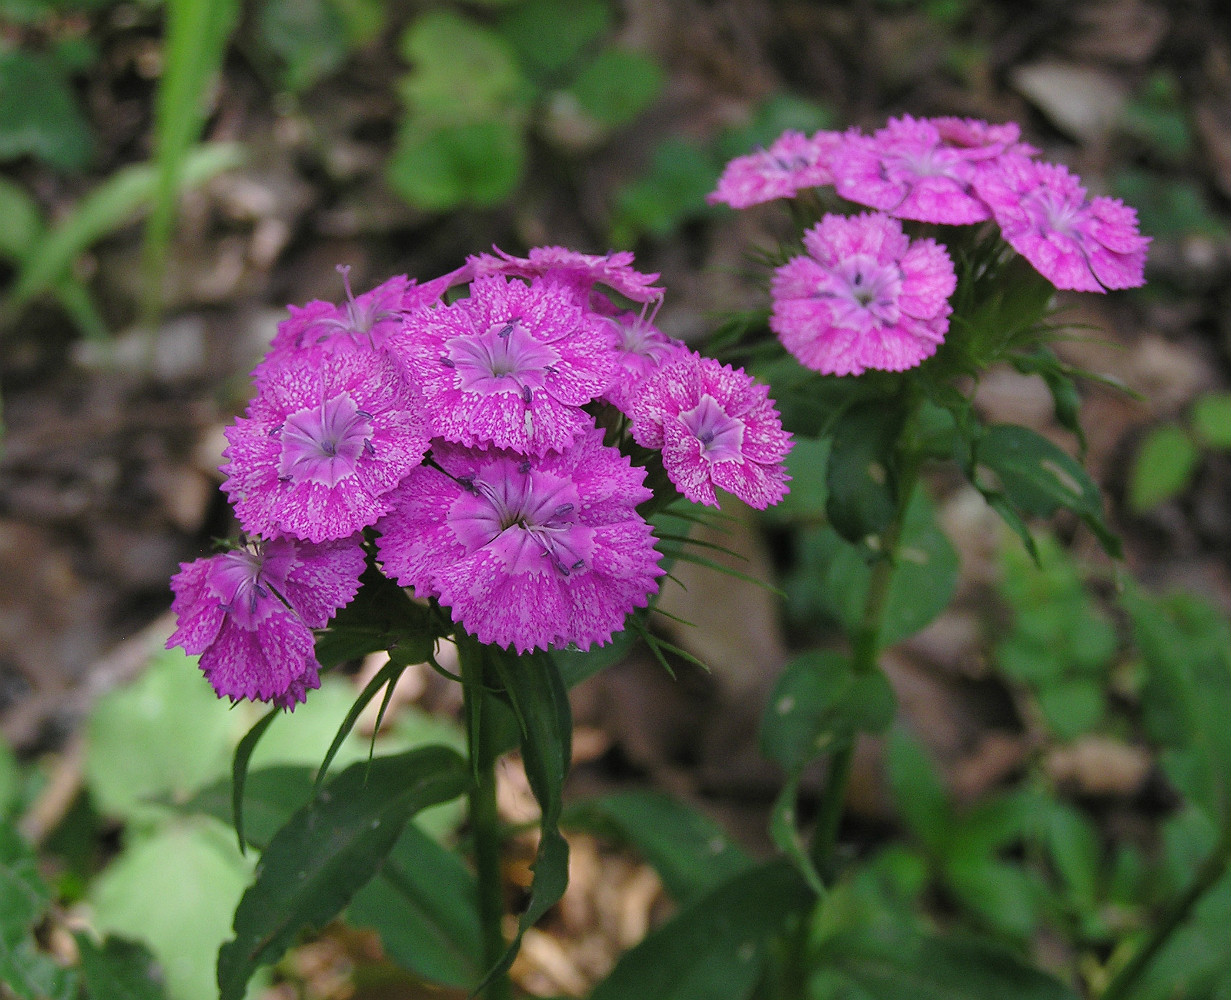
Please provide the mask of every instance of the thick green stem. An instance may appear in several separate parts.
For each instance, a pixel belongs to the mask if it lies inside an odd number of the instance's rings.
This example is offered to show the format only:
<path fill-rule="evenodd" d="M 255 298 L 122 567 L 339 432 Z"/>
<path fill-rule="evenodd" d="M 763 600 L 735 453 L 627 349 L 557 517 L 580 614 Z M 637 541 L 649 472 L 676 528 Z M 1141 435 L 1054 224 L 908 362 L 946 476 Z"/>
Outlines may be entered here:
<path fill-rule="evenodd" d="M 1120 1000 L 1131 995 L 1133 988 L 1154 957 L 1169 940 L 1176 929 L 1187 919 L 1198 902 L 1226 873 L 1231 862 L 1231 822 L 1228 823 L 1217 847 L 1201 867 L 1189 888 L 1151 928 L 1148 938 L 1113 978 L 1101 995 L 1100 1000 Z"/>
<path fill-rule="evenodd" d="M 486 673 L 482 651 L 474 642 L 458 639 L 473 782 L 469 797 L 469 824 L 472 839 L 478 892 L 478 905 L 484 943 L 484 966 L 489 969 L 496 967 L 503 959 L 508 946 L 503 930 L 505 911 L 502 874 L 503 836 L 496 798 L 496 758 L 484 709 Z M 513 991 L 506 971 L 492 978 L 481 993 L 484 1000 L 510 1000 Z"/>

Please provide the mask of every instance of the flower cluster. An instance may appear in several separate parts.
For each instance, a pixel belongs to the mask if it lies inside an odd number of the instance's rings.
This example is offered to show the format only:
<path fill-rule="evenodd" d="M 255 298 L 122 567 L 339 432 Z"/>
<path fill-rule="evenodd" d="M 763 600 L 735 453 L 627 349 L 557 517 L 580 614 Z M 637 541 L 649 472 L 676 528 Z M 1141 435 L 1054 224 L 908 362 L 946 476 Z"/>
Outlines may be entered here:
<path fill-rule="evenodd" d="M 765 388 L 740 371 L 702 357 L 654 326 L 663 290 L 633 266 L 632 254 L 588 255 L 546 246 L 521 258 L 502 252 L 473 256 L 459 269 L 422 285 L 400 275 L 355 298 L 348 286 L 343 306 L 318 301 L 291 310 L 254 375 L 256 395 L 227 431 L 223 487 L 249 542 L 232 551 L 184 565 L 172 581 L 179 626 L 168 642 L 200 655 L 201 668 L 222 697 L 268 700 L 289 709 L 319 683 L 313 635 L 353 598 L 369 556 L 388 578 L 449 610 L 455 624 L 482 642 L 521 651 L 606 644 L 634 610 L 648 605 L 664 572 L 644 507 L 652 498 L 645 462 L 657 462 L 682 496 L 716 506 L 718 488 L 762 509 L 786 493 L 785 457 L 791 444 Z"/>
<path fill-rule="evenodd" d="M 771 328 L 803 365 L 825 374 L 859 374 L 868 369 L 899 371 L 919 364 L 935 352 L 948 330 L 949 298 L 957 284 L 954 267 L 946 248 L 930 238 L 911 239 L 901 222 L 959 226 L 994 223 L 1004 241 L 1058 289 L 1100 292 L 1143 285 L 1147 238 L 1139 234 L 1135 211 L 1112 197 L 1092 197 L 1065 167 L 1038 159 L 1038 151 L 1022 141 L 1017 125 L 947 117 L 924 119 L 902 116 L 873 133 L 821 131 L 810 137 L 789 130 L 766 150 L 730 161 L 709 200 L 739 209 L 831 185 L 843 199 L 875 210 L 855 217 L 828 214 L 804 235 L 805 252 L 778 268 L 773 279 Z"/>

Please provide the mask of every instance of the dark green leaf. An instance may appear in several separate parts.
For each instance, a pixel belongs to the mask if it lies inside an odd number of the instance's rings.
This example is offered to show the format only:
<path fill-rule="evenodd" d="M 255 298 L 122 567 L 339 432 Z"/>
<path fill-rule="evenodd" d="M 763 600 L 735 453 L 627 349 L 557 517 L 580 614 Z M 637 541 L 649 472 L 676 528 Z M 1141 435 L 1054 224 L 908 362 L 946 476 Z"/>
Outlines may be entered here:
<path fill-rule="evenodd" d="M 647 790 L 621 792 L 577 803 L 567 810 L 562 820 L 565 826 L 589 831 L 602 836 L 611 836 L 632 847 L 657 871 L 667 892 L 681 905 L 685 905 L 750 867 L 753 861 L 715 822 L 693 808 L 662 793 Z"/>
<path fill-rule="evenodd" d="M 616 208 L 611 223 L 610 239 L 615 246 L 628 247 L 643 235 L 665 237 L 684 221 L 710 212 L 705 199 L 716 183 L 720 170 L 708 151 L 688 139 L 672 135 L 654 150 L 651 164 L 645 176 L 619 190 L 616 196 Z"/>
<path fill-rule="evenodd" d="M 1046 684 L 1037 691 L 1038 704 L 1047 724 L 1057 738 L 1062 741 L 1070 741 L 1096 728 L 1106 712 L 1106 702 L 1102 682 L 1088 678 L 1078 677 L 1059 680 Z"/>
<path fill-rule="evenodd" d="M 1199 450 L 1188 431 L 1176 424 L 1162 424 L 1152 429 L 1140 443 L 1129 474 L 1128 499 L 1130 507 L 1137 513 L 1148 511 L 1185 492 L 1191 484 L 1200 460 Z"/>
<path fill-rule="evenodd" d="M 0 217 L 5 218 L 5 225 L 0 228 L 0 257 L 12 261 L 21 261 L 30 255 L 36 241 L 42 238 L 45 232 L 45 225 L 38 205 L 25 190 L 4 178 L 0 178 Z"/>
<path fill-rule="evenodd" d="M 1053 801 L 1044 818 L 1043 838 L 1055 868 L 1074 901 L 1083 909 L 1091 909 L 1098 903 L 1102 849 L 1097 828 L 1085 815 L 1065 803 Z"/>
<path fill-rule="evenodd" d="M 579 57 L 584 49 L 596 41 L 609 30 L 612 10 L 604 0 L 523 0 L 501 18 L 500 32 L 512 45 L 527 67 L 538 76 L 548 78 L 562 70 Z"/>
<path fill-rule="evenodd" d="M 219 949 L 218 980 L 222 1000 L 239 1000 L 257 967 L 276 961 L 304 929 L 319 929 L 342 910 L 356 891 L 373 877 L 396 842 L 408 818 L 421 809 L 456 797 L 464 792 L 470 779 L 465 763 L 453 750 L 431 746 L 352 765 L 326 786 L 317 798 L 299 810 L 271 841 L 263 855 L 258 879 L 245 893 L 235 913 L 235 938 Z"/>
<path fill-rule="evenodd" d="M 232 818 L 241 854 L 246 848 L 243 819 L 244 789 L 251 756 L 261 738 L 281 710 L 275 707 L 269 711 L 246 733 L 237 746 L 233 756 L 231 777 L 232 783 Z"/>
<path fill-rule="evenodd" d="M 585 652 L 564 650 L 554 650 L 550 654 L 555 661 L 566 688 L 570 689 L 595 674 L 625 658 L 637 642 L 637 632 L 632 628 L 627 628 L 614 635 L 612 641 L 604 646 L 596 646 Z"/>
<path fill-rule="evenodd" d="M 750 995 L 760 977 L 767 939 L 778 931 L 791 916 L 804 912 L 816 898 L 792 866 L 784 861 L 775 861 L 742 872 L 696 900 L 622 956 L 608 978 L 595 987 L 590 1000 L 742 1000 Z"/>
<path fill-rule="evenodd" d="M 559 828 L 563 804 L 563 786 L 571 760 L 572 717 L 566 688 L 553 658 L 547 653 L 531 653 L 518 658 L 488 647 L 488 654 L 521 729 L 521 754 L 528 781 L 541 809 L 540 840 L 533 865 L 533 876 L 526 908 L 519 920 L 517 933 L 502 962 L 488 976 L 509 967 L 519 948 L 522 935 L 562 897 L 568 882 L 568 846 Z"/>
<path fill-rule="evenodd" d="M 828 438 L 816 439 L 796 436 L 793 442 L 793 446 L 786 459 L 787 470 L 791 478 L 789 491 L 782 501 L 768 511 L 766 515 L 776 520 L 802 520 L 819 522 L 824 518 L 827 499 L 826 473 L 831 444 Z"/>
<path fill-rule="evenodd" d="M 379 932 L 385 953 L 394 961 L 428 981 L 460 989 L 470 989 L 484 973 L 482 933 L 477 908 L 477 891 L 473 874 L 454 852 L 447 850 L 412 823 L 407 826 L 375 878 L 358 892 L 347 910 L 347 920 L 354 925 L 372 927 Z"/>
<path fill-rule="evenodd" d="M 848 992 L 853 987 L 863 992 L 856 995 L 867 1000 L 1044 1000 L 1077 1000 L 1076 992 L 1050 976 L 1027 965 L 1008 951 L 986 942 L 928 935 L 902 941 L 900 937 L 881 943 L 867 934 L 847 933 L 830 938 L 818 962 L 821 968 L 838 973 Z"/>
<path fill-rule="evenodd" d="M 598 124 L 608 128 L 614 128 L 630 123 L 656 99 L 662 88 L 664 73 L 652 59 L 640 53 L 609 47 L 583 68 L 569 89 L 583 111 Z"/>
<path fill-rule="evenodd" d="M 845 540 L 861 544 L 870 536 L 877 536 L 887 528 L 898 511 L 894 451 L 903 422 L 903 410 L 885 399 L 851 407 L 839 420 L 832 430 L 832 447 L 827 468 L 827 513 L 834 528 Z"/>
<path fill-rule="evenodd" d="M 6 160 L 30 154 L 62 170 L 75 170 L 84 167 L 92 154 L 93 138 L 61 67 L 53 58 L 17 49 L 0 51 L 0 159 Z"/>
<path fill-rule="evenodd" d="M 1107 552 L 1118 559 L 1121 545 L 1104 523 L 1101 493 L 1083 467 L 1064 451 L 1034 431 L 1017 425 L 996 425 L 989 428 L 975 445 L 974 463 L 993 472 L 995 482 L 988 482 L 976 475 L 975 483 L 1003 517 L 1004 509 L 998 502 L 1006 503 L 1018 518 L 1011 525 L 1017 530 L 1023 516 L 1049 517 L 1061 508 L 1073 512 L 1093 531 Z"/>
<path fill-rule="evenodd" d="M 273 837 L 312 796 L 314 771 L 310 766 L 278 765 L 248 771 L 244 784 L 242 809 L 246 841 L 261 849 L 268 845 Z M 204 789 L 177 808 L 184 813 L 203 813 L 214 817 L 224 823 L 230 823 L 234 815 L 234 790 L 232 782 L 224 779 Z"/>
<path fill-rule="evenodd" d="M 810 652 L 797 657 L 786 666 L 767 702 L 760 729 L 760 744 L 762 752 L 789 772 L 794 772 L 839 740 L 848 737 L 853 728 L 844 719 L 845 699 L 854 679 L 849 659 L 841 654 L 830 652 Z"/>
<path fill-rule="evenodd" d="M 162 974 L 153 956 L 143 944 L 108 936 L 100 947 L 85 932 L 77 932 L 75 936 L 80 954 L 81 974 L 87 997 L 91 1000 L 166 1000 Z"/>
<path fill-rule="evenodd" d="M 937 770 L 921 744 L 903 729 L 895 728 L 889 735 L 886 747 L 886 761 L 889 783 L 896 806 L 910 830 L 936 857 L 943 857 L 950 846 L 954 817 L 948 794 Z"/>
<path fill-rule="evenodd" d="M 967 907 L 976 913 L 987 926 L 1018 941 L 1027 941 L 1038 923 L 1038 900 L 1041 895 L 1040 887 L 1030 872 L 1018 865 L 992 857 L 959 853 L 955 851 L 945 862 L 944 877 L 951 892 Z"/>
<path fill-rule="evenodd" d="M 368 565 L 361 577 L 361 587 L 355 598 L 338 612 L 327 629 L 317 634 L 315 649 L 317 659 L 323 667 L 331 667 L 343 662 L 359 659 L 373 652 L 388 650 L 393 658 L 404 664 L 426 661 L 433 652 L 437 634 L 428 608 L 411 600 L 407 592 L 383 574 L 373 565 Z"/>
<path fill-rule="evenodd" d="M 466 204 L 482 207 L 494 205 L 509 197 L 521 182 L 527 150 L 523 133 L 517 123 L 503 119 L 427 127 L 414 121 L 408 122 L 399 133 L 394 152 L 388 164 L 389 181 L 398 194 L 415 207 L 430 211 L 446 211 Z"/>

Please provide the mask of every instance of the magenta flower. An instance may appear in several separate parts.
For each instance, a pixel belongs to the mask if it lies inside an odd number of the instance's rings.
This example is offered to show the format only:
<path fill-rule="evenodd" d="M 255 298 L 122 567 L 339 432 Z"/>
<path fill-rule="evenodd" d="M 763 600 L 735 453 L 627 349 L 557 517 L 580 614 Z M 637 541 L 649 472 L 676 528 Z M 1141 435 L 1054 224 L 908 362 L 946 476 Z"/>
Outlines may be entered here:
<path fill-rule="evenodd" d="M 741 369 L 735 370 L 709 358 L 690 354 L 656 371 L 632 400 L 632 435 L 639 445 L 661 449 L 664 470 L 683 495 L 692 501 L 717 507 L 716 486 L 760 510 L 778 502 L 786 494 L 788 478 L 783 462 L 790 449 L 790 435 L 784 431 L 766 386 L 756 382 Z"/>
<path fill-rule="evenodd" d="M 821 130 L 810 138 L 798 131 L 787 130 L 767 148 L 731 160 L 726 166 L 714 190 L 706 198 L 709 204 L 724 203 L 737 210 L 781 198 L 791 198 L 803 189 L 831 184 L 834 180 L 828 160 L 843 141 L 842 133 Z"/>
<path fill-rule="evenodd" d="M 529 279 L 550 275 L 582 293 L 582 301 L 586 303 L 590 292 L 597 283 L 612 289 L 629 300 L 640 303 L 648 303 L 661 300 L 664 289 L 653 284 L 659 277 L 658 273 L 646 274 L 633 269 L 634 254 L 628 251 L 610 252 L 604 255 L 588 255 L 557 246 L 531 248 L 526 258 L 516 257 L 493 246 L 496 255 L 482 254 L 469 257 L 466 264 L 476 278 L 492 275 L 514 276 Z"/>
<path fill-rule="evenodd" d="M 416 390 L 404 378 L 400 366 L 384 353 L 352 348 L 334 353 L 288 360 L 267 370 L 245 418 L 239 418 L 225 432 L 229 442 L 222 471 L 228 477 L 221 488 L 229 495 L 246 533 L 268 538 L 284 533 L 315 542 L 346 537 L 374 522 L 389 508 L 387 495 L 422 458 L 429 442 Z"/>
<path fill-rule="evenodd" d="M 315 657 L 313 629 L 325 627 L 337 610 L 351 601 L 357 592 L 365 561 L 363 550 L 354 538 L 313 545 L 284 537 L 185 564 L 171 580 L 178 626 L 166 643 L 168 649 L 178 645 L 191 655 L 200 654 L 199 666 L 220 697 L 269 701 L 288 710 L 305 700 L 307 690 L 319 687 L 319 664 Z"/>
<path fill-rule="evenodd" d="M 623 412 L 628 413 L 632 397 L 648 376 L 668 362 L 690 352 L 683 342 L 662 333 L 645 314 L 624 312 L 604 317 L 603 327 L 616 358 L 616 374 L 602 397 Z"/>
<path fill-rule="evenodd" d="M 969 147 L 960 143 L 974 140 L 977 130 L 956 128 L 946 119 L 944 136 L 932 121 L 906 116 L 891 120 L 871 137 L 849 133 L 832 155 L 831 167 L 837 192 L 848 200 L 886 212 L 898 218 L 945 224 L 971 224 L 990 219 L 989 207 L 973 192 L 971 186 L 977 171 L 975 163 L 986 155 L 986 146 Z"/>
<path fill-rule="evenodd" d="M 579 437 L 569 450 L 532 459 L 504 450 L 475 450 L 442 443 L 432 448 L 437 468 L 424 466 L 411 473 L 397 490 L 392 510 L 379 524 L 378 550 L 386 573 L 422 597 L 432 596 L 452 609 L 453 618 L 482 642 L 526 650 L 605 644 L 633 609 L 646 606 L 661 573 L 650 527 L 634 508 L 652 495 L 642 484 L 645 471 L 605 444 L 597 428 Z"/>
<path fill-rule="evenodd" d="M 927 119 L 935 129 L 943 146 L 958 150 L 968 159 L 976 163 L 1006 155 L 1036 156 L 1038 150 L 1020 140 L 1020 127 L 1014 122 L 994 124 L 978 119 L 946 116 Z"/>
<path fill-rule="evenodd" d="M 785 346 L 804 366 L 825 374 L 858 375 L 868 369 L 899 371 L 914 367 L 934 353 L 948 331 L 949 298 L 956 286 L 955 268 L 944 247 L 929 239 L 911 241 L 903 232 L 900 221 L 879 213 L 867 213 L 857 216 L 827 215 L 803 236 L 808 255 L 793 258 L 775 271 L 771 287 L 773 305 L 769 324 Z"/>
<path fill-rule="evenodd" d="M 1136 212 L 1116 198 L 1100 197 L 1089 199 L 1078 178 L 1061 165 L 1015 157 L 1002 159 L 996 169 L 980 175 L 977 182 L 980 194 L 990 206 L 1005 240 L 1059 289 L 1100 292 L 1143 285 L 1144 267 L 1149 238 L 1139 235 Z"/>
<path fill-rule="evenodd" d="M 346 289 L 346 302 L 341 306 L 315 299 L 302 307 L 289 305 L 290 317 L 279 323 L 268 354 L 253 374 L 259 384 L 268 371 L 281 365 L 285 359 L 310 350 L 323 353 L 354 347 L 380 349 L 389 335 L 399 329 L 407 312 L 436 303 L 450 286 L 469 280 L 468 272 L 463 268 L 420 285 L 403 275 L 393 277 L 367 292 L 356 297 L 352 293 L 349 281 L 349 266 L 338 266 Z"/>
<path fill-rule="evenodd" d="M 475 279 L 469 296 L 448 306 L 420 310 L 409 318 L 402 332 L 390 342 L 422 387 L 424 411 L 435 435 L 467 446 L 494 445 L 532 454 L 565 449 L 594 422 L 581 407 L 604 393 L 615 372 L 615 356 L 609 348 L 600 317 L 584 309 L 568 287 L 549 279 L 534 279 L 529 284 L 495 275 Z"/>

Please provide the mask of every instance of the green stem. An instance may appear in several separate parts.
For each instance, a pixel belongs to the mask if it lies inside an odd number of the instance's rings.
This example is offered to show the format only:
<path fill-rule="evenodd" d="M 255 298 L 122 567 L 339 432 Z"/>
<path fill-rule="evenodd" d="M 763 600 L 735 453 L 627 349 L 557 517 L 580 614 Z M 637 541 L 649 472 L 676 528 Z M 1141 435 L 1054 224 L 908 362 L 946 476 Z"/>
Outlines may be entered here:
<path fill-rule="evenodd" d="M 1178 927 L 1186 921 L 1202 896 L 1225 875 L 1231 862 L 1231 821 L 1227 823 L 1218 846 L 1202 865 L 1189 888 L 1153 926 L 1145 943 L 1116 974 L 1101 995 L 1099 1000 L 1122 1000 L 1129 995 L 1143 972 Z"/>
<path fill-rule="evenodd" d="M 467 726 L 469 750 L 474 779 L 469 796 L 469 824 L 472 838 L 478 891 L 478 906 L 483 938 L 485 969 L 494 968 L 502 961 L 508 946 L 502 929 L 505 912 L 502 869 L 503 837 L 496 796 L 496 758 L 484 712 L 486 673 L 482 650 L 472 641 L 459 637 L 458 645 L 463 684 L 464 709 Z M 480 995 L 486 1000 L 511 1000 L 512 988 L 507 972 L 501 972 L 489 981 Z"/>
<path fill-rule="evenodd" d="M 884 613 L 893 576 L 905 512 L 918 478 L 918 464 L 904 461 L 898 482 L 899 491 L 895 516 L 882 535 L 880 556 L 873 566 L 861 619 L 852 636 L 852 670 L 857 677 L 877 670 Z M 854 760 L 855 741 L 853 737 L 835 749 L 832 755 L 825 790 L 819 809 L 811 847 L 811 859 L 822 879 L 830 883 L 836 874 L 836 855 L 837 837 Z"/>

